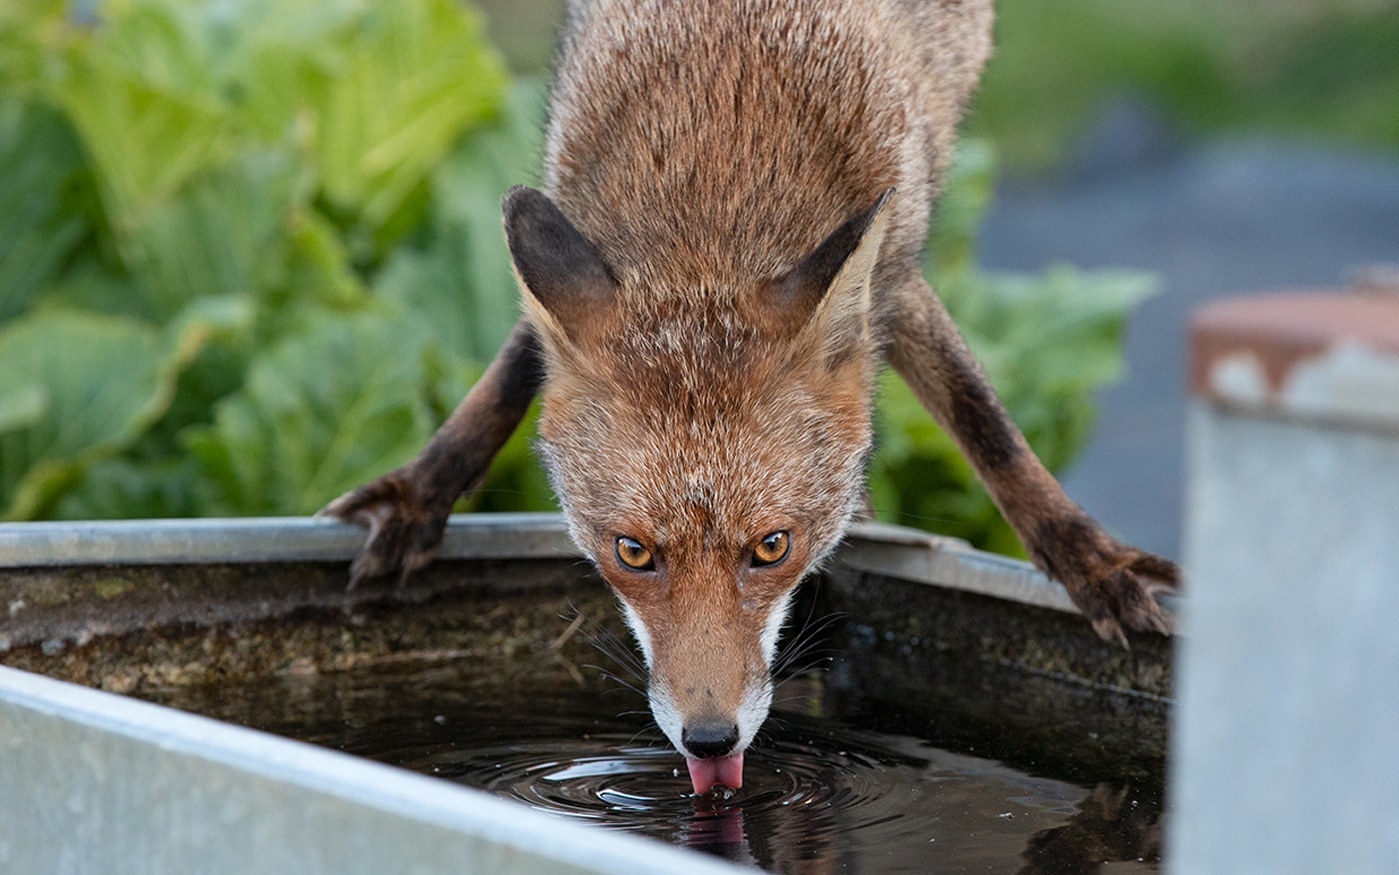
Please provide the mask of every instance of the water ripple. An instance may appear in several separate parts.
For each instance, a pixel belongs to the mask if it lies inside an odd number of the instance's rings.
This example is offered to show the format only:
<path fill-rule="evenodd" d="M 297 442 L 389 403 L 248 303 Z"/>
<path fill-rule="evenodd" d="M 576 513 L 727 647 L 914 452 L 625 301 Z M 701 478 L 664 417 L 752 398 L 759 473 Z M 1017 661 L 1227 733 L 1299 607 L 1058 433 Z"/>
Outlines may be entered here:
<path fill-rule="evenodd" d="M 738 790 L 719 789 L 706 795 L 692 794 L 682 758 L 669 747 L 636 745 L 625 734 L 597 734 L 585 738 L 551 737 L 457 749 L 434 742 L 416 750 L 410 745 L 400 747 L 387 758 L 409 768 L 492 792 L 551 812 L 594 822 L 609 828 L 665 836 L 693 845 L 741 841 L 745 828 L 742 814 L 781 822 L 798 813 L 813 829 L 835 820 L 856 827 L 885 825 L 902 815 L 880 809 L 880 803 L 908 779 L 904 768 L 920 765 L 916 759 L 874 747 L 857 733 L 826 732 L 808 737 L 773 739 L 748 751 L 744 787 Z"/>

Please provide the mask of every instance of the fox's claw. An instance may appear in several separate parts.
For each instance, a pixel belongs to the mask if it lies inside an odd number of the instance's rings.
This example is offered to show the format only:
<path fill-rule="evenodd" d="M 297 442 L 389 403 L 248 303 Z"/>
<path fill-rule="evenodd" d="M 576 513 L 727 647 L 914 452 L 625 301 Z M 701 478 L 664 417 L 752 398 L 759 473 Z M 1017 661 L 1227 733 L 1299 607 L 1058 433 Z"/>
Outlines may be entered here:
<path fill-rule="evenodd" d="M 420 494 L 410 473 L 402 468 L 341 496 L 316 514 L 320 517 L 331 517 L 359 525 L 368 530 L 368 536 L 352 562 L 349 589 L 355 588 L 362 579 L 398 573 L 401 581 L 430 562 L 441 540 L 450 508 L 441 509 Z"/>
<path fill-rule="evenodd" d="M 1090 519 L 1083 517 L 1039 527 L 1038 538 L 1031 551 L 1038 565 L 1051 576 L 1063 583 L 1072 599 L 1102 639 L 1128 646 L 1124 627 L 1139 631 L 1154 631 L 1167 636 L 1173 633 L 1173 622 L 1157 600 L 1157 595 L 1175 592 L 1182 576 L 1175 563 L 1121 543 L 1107 535 Z"/>
<path fill-rule="evenodd" d="M 1171 619 L 1161 607 L 1156 597 L 1160 593 L 1173 592 L 1180 573 L 1174 564 L 1150 554 L 1133 551 L 1138 554 L 1127 566 L 1114 571 L 1104 578 L 1080 587 L 1070 587 L 1070 594 L 1103 640 L 1115 641 L 1124 647 L 1128 646 L 1123 626 L 1140 631 L 1155 631 L 1164 635 L 1172 635 L 1173 627 Z"/>

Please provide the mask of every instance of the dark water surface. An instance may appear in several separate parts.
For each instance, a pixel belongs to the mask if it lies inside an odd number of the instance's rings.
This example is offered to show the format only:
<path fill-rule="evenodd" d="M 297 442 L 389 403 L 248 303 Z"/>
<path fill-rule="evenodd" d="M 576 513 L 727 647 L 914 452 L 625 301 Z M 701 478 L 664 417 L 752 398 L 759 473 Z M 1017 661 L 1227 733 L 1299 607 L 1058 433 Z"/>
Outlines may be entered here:
<path fill-rule="evenodd" d="M 1159 789 L 1108 782 L 1088 786 L 1031 774 L 967 753 L 938 748 L 918 738 L 864 729 L 858 715 L 822 716 L 829 708 L 821 674 L 786 683 L 778 691 L 779 706 L 747 756 L 744 788 L 721 795 L 693 796 L 683 761 L 653 727 L 640 694 L 620 687 L 610 690 L 560 677 L 502 683 L 477 663 L 396 663 L 389 661 L 340 672 L 283 675 L 231 686 L 185 688 L 145 694 L 156 701 L 370 758 L 487 791 L 561 815 L 645 835 L 778 872 L 1157 873 L 1161 827 Z"/>

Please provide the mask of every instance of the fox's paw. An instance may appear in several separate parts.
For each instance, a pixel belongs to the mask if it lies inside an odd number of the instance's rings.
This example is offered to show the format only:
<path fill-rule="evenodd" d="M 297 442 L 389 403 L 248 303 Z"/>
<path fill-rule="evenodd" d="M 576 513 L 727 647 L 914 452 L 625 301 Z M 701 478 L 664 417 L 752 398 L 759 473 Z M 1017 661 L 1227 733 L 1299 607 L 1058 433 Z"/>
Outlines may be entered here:
<path fill-rule="evenodd" d="M 1040 526 L 1030 550 L 1037 564 L 1050 575 L 1064 584 L 1072 599 L 1102 639 L 1128 646 L 1124 627 L 1140 631 L 1155 631 L 1168 636 L 1173 630 L 1172 620 L 1157 601 L 1158 595 L 1176 592 L 1181 576 L 1177 565 L 1153 554 L 1125 545 L 1107 535 L 1092 520 L 1083 515 L 1067 521 L 1056 521 Z"/>
<path fill-rule="evenodd" d="M 338 498 L 317 513 L 317 517 L 331 517 L 359 525 L 368 530 L 368 536 L 353 560 L 348 588 L 352 589 L 364 578 L 398 573 L 401 580 L 430 562 L 441 540 L 451 505 L 433 501 L 419 486 L 411 472 L 404 468 L 389 473 Z"/>
<path fill-rule="evenodd" d="M 1174 592 L 1179 578 L 1179 571 L 1173 563 L 1151 554 L 1126 548 L 1134 556 L 1127 559 L 1127 564 L 1109 572 L 1104 576 L 1067 589 L 1101 638 L 1128 646 L 1123 626 L 1140 631 L 1155 631 L 1168 636 L 1172 631 L 1172 622 L 1157 600 L 1157 594 Z"/>

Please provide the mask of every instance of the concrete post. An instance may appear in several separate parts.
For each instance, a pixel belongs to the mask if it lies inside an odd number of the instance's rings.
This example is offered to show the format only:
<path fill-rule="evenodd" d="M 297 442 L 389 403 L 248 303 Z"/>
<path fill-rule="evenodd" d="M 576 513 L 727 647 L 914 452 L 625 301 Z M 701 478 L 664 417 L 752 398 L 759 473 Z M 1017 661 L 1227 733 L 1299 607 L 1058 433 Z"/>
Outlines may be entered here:
<path fill-rule="evenodd" d="M 1179 685 L 1171 768 L 1171 823 L 1167 853 L 1169 871 L 1183 875 L 1268 875 L 1399 873 L 1399 294 L 1373 293 L 1271 295 L 1220 302 L 1200 310 L 1192 328 L 1192 406 L 1189 416 L 1185 561 L 1190 573 L 1177 658 Z"/>

